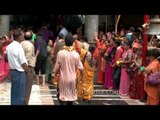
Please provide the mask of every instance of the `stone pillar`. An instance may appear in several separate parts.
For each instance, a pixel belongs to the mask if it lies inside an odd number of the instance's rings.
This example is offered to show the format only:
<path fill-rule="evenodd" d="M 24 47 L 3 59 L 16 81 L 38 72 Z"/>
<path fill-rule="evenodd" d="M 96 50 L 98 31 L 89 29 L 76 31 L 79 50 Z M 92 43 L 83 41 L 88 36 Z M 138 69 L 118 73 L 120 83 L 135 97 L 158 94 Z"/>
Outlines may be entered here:
<path fill-rule="evenodd" d="M 85 35 L 87 38 L 89 43 L 93 43 L 94 42 L 93 37 L 94 39 L 94 32 L 98 32 L 98 28 L 99 24 L 98 26 L 99 22 L 99 15 L 86 15 L 85 20 Z"/>
<path fill-rule="evenodd" d="M 10 15 L 0 15 L 0 36 L 7 35 L 9 34 L 9 29 L 10 19 Z"/>

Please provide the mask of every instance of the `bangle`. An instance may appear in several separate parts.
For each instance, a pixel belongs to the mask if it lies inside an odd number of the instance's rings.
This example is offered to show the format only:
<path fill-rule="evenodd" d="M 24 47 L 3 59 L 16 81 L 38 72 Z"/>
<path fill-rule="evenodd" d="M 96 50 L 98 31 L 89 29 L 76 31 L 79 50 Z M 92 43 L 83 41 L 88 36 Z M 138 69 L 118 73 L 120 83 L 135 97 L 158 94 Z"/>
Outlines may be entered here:
<path fill-rule="evenodd" d="M 145 69 L 145 67 L 143 65 L 141 68 L 140 66 L 140 70 L 142 73 Z"/>

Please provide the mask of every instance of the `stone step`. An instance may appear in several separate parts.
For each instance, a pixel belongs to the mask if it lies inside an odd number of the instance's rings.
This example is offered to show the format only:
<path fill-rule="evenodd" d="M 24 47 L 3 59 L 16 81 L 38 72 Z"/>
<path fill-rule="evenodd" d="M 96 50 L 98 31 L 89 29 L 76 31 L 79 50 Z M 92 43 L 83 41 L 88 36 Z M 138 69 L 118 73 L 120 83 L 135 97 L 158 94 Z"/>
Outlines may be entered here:
<path fill-rule="evenodd" d="M 94 89 L 94 95 L 118 95 L 118 91 L 112 90 L 102 89 L 96 90 L 98 89 Z M 55 89 L 50 89 L 48 90 L 46 89 L 42 89 L 40 90 L 41 94 L 57 94 L 57 90 Z"/>
<path fill-rule="evenodd" d="M 94 84 L 94 88 L 103 88 L 103 85 L 100 85 Z"/>
<path fill-rule="evenodd" d="M 118 95 L 93 95 L 93 98 L 122 98 Z M 55 94 L 41 94 L 41 97 L 46 98 L 48 97 L 57 98 L 57 95 Z"/>
<path fill-rule="evenodd" d="M 120 101 L 118 100 L 123 100 L 134 101 L 131 99 L 127 98 L 123 99 L 119 98 L 92 98 L 92 100 L 101 100 L 99 101 L 104 100 L 115 100 Z M 59 100 L 57 98 L 53 98 L 53 100 Z"/>
<path fill-rule="evenodd" d="M 104 85 L 96 85 L 95 83 L 94 88 L 99 88 L 104 89 L 103 86 Z M 54 85 L 49 84 L 48 86 L 51 88 L 56 88 L 56 86 Z"/>

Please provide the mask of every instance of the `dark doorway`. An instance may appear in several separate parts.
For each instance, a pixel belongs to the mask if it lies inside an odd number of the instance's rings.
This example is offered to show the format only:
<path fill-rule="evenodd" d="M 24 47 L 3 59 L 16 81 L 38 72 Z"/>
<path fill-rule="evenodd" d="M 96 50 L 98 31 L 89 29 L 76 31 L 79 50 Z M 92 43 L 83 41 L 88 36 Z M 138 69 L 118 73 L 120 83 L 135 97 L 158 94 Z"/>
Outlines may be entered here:
<path fill-rule="evenodd" d="M 143 25 L 144 19 L 144 15 L 121 15 L 121 17 L 119 23 L 119 29 L 123 28 L 122 27 L 128 30 L 130 26 L 136 27 L 134 28 L 141 27 Z"/>
<path fill-rule="evenodd" d="M 44 24 L 50 24 L 50 28 L 52 31 L 56 31 L 57 29 L 57 25 L 58 25 L 60 21 L 64 21 L 65 25 L 65 27 L 73 33 L 76 33 L 77 28 L 81 26 L 82 24 L 82 20 L 76 15 L 13 15 L 11 21 L 10 20 L 10 25 L 14 27 L 22 27 L 27 28 L 25 27 L 31 26 L 36 29 L 38 29 Z"/>

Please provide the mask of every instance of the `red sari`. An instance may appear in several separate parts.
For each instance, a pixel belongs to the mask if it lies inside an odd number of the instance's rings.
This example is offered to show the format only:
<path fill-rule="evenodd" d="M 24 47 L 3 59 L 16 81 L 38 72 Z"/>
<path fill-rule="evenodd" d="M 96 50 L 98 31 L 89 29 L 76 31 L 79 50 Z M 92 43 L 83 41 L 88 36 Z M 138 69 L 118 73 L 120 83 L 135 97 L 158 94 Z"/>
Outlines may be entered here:
<path fill-rule="evenodd" d="M 141 81 L 141 74 L 140 74 L 138 69 L 137 68 L 134 72 L 134 74 L 131 85 L 130 98 L 135 99 L 141 99 L 141 95 L 140 92 L 141 94 L 141 89 L 143 89 L 142 86 L 143 83 Z"/>
<path fill-rule="evenodd" d="M 134 73 L 133 77 L 131 78 L 131 82 L 130 97 L 133 99 L 137 99 L 144 100 L 145 96 L 144 95 L 145 91 L 144 93 L 144 87 L 143 83 L 144 85 L 144 80 L 143 75 L 139 70 L 139 69 L 142 65 L 142 55 L 138 54 L 134 55 L 133 54 L 134 59 L 138 62 L 134 62 L 134 67 L 135 65 L 134 70 L 135 70 Z M 132 47 L 135 48 L 139 48 L 139 44 L 140 45 L 138 42 L 134 42 Z"/>
<path fill-rule="evenodd" d="M 135 99 L 144 100 L 145 98 L 144 83 L 144 79 L 143 75 L 139 70 L 139 68 L 138 68 L 134 71 L 134 75 L 132 79 L 132 80 L 131 84 L 132 83 L 131 85 L 130 98 Z"/>
<path fill-rule="evenodd" d="M 10 77 L 10 72 L 9 63 L 5 61 L 5 54 L 7 53 L 5 53 L 7 45 L 4 45 L 2 48 L 2 57 L 0 61 L 0 82 L 4 82 L 2 81 L 8 76 L 9 79 Z"/>
<path fill-rule="evenodd" d="M 104 83 L 105 75 L 105 58 L 104 60 L 103 55 L 107 48 L 104 43 L 101 43 L 100 46 L 100 51 L 101 55 L 100 56 L 100 61 L 99 59 L 100 63 L 98 75 L 98 84 L 103 84 Z"/>

